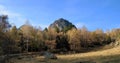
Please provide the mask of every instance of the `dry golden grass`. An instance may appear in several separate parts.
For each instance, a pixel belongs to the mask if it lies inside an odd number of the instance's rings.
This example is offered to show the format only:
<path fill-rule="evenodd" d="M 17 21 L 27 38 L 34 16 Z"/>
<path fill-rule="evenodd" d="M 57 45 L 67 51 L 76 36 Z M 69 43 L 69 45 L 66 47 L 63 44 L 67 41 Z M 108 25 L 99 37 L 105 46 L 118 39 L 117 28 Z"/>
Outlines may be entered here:
<path fill-rule="evenodd" d="M 114 48 L 101 51 L 97 51 L 84 53 L 75 54 L 67 55 L 57 55 L 58 59 L 56 60 L 46 59 L 45 60 L 43 56 L 29 57 L 24 58 L 20 59 L 14 58 L 10 60 L 14 63 L 81 63 L 79 62 L 84 63 L 120 63 L 120 46 L 118 47 L 116 47 Z"/>
<path fill-rule="evenodd" d="M 58 58 L 70 59 L 68 58 L 72 59 L 70 58 L 78 58 L 87 57 L 100 56 L 105 56 L 116 55 L 120 55 L 120 46 L 118 47 L 116 47 L 111 49 L 100 51 L 93 52 L 95 51 L 91 52 L 83 53 L 78 54 L 64 55 L 58 55 Z"/>

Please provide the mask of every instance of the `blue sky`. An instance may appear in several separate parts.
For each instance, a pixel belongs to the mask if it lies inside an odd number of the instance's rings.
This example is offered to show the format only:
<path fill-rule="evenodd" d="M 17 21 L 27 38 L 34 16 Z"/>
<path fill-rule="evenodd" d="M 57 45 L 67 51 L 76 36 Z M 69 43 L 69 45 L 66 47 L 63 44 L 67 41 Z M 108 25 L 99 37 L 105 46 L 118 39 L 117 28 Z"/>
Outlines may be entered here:
<path fill-rule="evenodd" d="M 0 14 L 7 14 L 9 17 L 9 22 L 13 25 L 17 25 L 15 26 L 19 27 L 23 24 L 28 20 L 34 26 L 41 26 L 43 28 L 47 27 L 57 19 L 62 18 L 64 18 L 68 20 L 74 24 L 79 28 L 83 27 L 81 26 L 85 26 L 90 30 L 101 29 L 105 30 L 109 30 L 113 28 L 120 28 L 120 0 L 0 0 Z"/>

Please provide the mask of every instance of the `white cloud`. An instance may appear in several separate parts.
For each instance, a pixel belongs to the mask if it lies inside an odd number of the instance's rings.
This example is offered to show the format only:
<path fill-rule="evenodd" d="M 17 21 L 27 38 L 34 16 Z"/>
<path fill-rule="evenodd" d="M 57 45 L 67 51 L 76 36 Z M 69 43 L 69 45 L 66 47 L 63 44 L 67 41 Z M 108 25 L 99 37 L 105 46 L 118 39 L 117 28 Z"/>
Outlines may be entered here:
<path fill-rule="evenodd" d="M 32 26 L 39 27 L 40 26 L 42 30 L 50 25 L 46 24 L 32 24 Z"/>
<path fill-rule="evenodd" d="M 11 11 L 7 9 L 8 8 L 2 5 L 0 5 L 0 15 L 8 15 L 9 21 L 10 23 L 14 23 L 15 24 L 19 27 L 20 26 L 24 23 L 25 23 L 25 19 L 26 20 L 21 14 L 14 12 Z"/>
<path fill-rule="evenodd" d="M 12 17 L 16 16 L 20 16 L 22 15 L 9 11 L 5 6 L 1 5 L 0 6 L 0 14 L 8 15 Z"/>
<path fill-rule="evenodd" d="M 83 27 L 84 25 L 85 27 L 85 24 L 80 22 L 78 22 L 77 24 L 76 22 L 76 27 L 79 28 Z"/>

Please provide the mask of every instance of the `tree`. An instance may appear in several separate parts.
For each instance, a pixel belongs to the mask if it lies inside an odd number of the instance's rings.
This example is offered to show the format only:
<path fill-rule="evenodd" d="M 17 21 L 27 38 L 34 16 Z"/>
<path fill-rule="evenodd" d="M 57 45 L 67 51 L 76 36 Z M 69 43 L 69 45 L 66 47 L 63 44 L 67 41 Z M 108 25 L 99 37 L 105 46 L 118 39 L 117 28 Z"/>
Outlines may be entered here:
<path fill-rule="evenodd" d="M 70 45 L 70 49 L 74 51 L 79 51 L 81 47 L 80 35 L 80 31 L 76 29 L 72 28 L 74 29 L 72 29 L 67 32 L 68 40 Z"/>
<path fill-rule="evenodd" d="M 59 28 L 56 26 L 55 25 L 55 30 L 58 34 L 60 32 Z"/>
<path fill-rule="evenodd" d="M 6 42 L 5 35 L 5 34 L 1 29 L 0 32 L 0 55 L 4 54 L 3 47 L 3 43 Z"/>
<path fill-rule="evenodd" d="M 62 33 L 58 33 L 60 34 L 56 36 L 56 49 L 63 52 L 66 52 L 70 50 L 70 48 L 67 38 L 68 37 L 64 34 Z"/>
<path fill-rule="evenodd" d="M 110 42 L 110 38 L 111 37 L 107 36 L 108 35 L 104 33 L 101 29 L 98 29 L 96 30 L 91 33 L 92 39 L 91 38 L 92 42 L 91 44 L 93 47 L 100 46 L 101 46 Z"/>
<path fill-rule="evenodd" d="M 44 31 L 43 34 L 43 38 L 45 42 L 45 45 L 47 49 L 52 51 L 53 50 L 55 49 L 55 44 L 56 46 L 55 39 L 56 41 L 57 31 L 56 33 L 55 29 L 49 28 L 48 31 Z"/>
<path fill-rule="evenodd" d="M 45 47 L 45 45 L 43 37 L 42 31 L 36 28 L 34 28 L 30 30 L 31 34 L 30 32 L 31 38 L 31 42 L 30 47 L 32 50 L 33 51 L 42 51 Z"/>
<path fill-rule="evenodd" d="M 74 25 L 70 24 L 72 25 L 68 25 L 67 27 L 63 28 L 63 30 L 61 31 L 65 32 L 65 33 L 73 28 L 75 28 L 76 29 Z"/>
<path fill-rule="evenodd" d="M 46 28 L 42 31 L 44 31 L 48 32 L 48 29 Z"/>
<path fill-rule="evenodd" d="M 13 26 L 9 32 L 9 35 L 11 36 L 9 36 L 12 41 L 13 44 L 14 42 L 13 47 L 14 52 L 20 52 L 21 50 L 20 46 L 19 48 L 20 41 L 20 37 L 18 29 L 17 30 L 16 26 Z"/>
<path fill-rule="evenodd" d="M 10 45 L 11 46 L 12 45 L 12 41 L 9 36 L 10 36 L 8 32 L 10 27 L 11 27 L 11 26 L 8 21 L 8 16 L 6 15 L 1 15 L 0 18 L 0 47 L 3 54 L 8 54 L 9 53 L 8 49 Z M 7 45 L 7 46 L 6 47 L 6 45 Z"/>
<path fill-rule="evenodd" d="M 81 46 L 84 47 L 88 47 L 89 36 L 89 32 L 85 26 L 84 26 L 80 29 L 81 33 L 80 32 L 81 35 L 80 39 L 81 43 Z"/>
<path fill-rule="evenodd" d="M 55 29 L 49 28 L 47 34 L 47 39 L 50 40 L 55 40 L 57 35 L 57 31 L 56 33 Z"/>
<path fill-rule="evenodd" d="M 113 41 L 117 39 L 120 39 L 120 29 L 112 29 L 109 34 L 110 34 L 110 38 L 111 37 Z"/>
<path fill-rule="evenodd" d="M 0 18 L 0 29 L 5 32 L 7 30 L 11 27 L 11 26 L 8 21 L 8 16 L 6 15 L 1 15 Z"/>

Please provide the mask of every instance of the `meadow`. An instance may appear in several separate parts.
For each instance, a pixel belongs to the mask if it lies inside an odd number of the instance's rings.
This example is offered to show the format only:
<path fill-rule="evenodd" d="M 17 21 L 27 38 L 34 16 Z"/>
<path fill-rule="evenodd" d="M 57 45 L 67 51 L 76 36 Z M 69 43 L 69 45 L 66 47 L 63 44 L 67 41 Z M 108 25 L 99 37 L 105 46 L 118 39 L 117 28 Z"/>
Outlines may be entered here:
<path fill-rule="evenodd" d="M 37 56 L 39 55 L 35 56 L 22 56 L 11 58 L 9 61 L 9 63 L 120 63 L 120 49 L 119 51 L 120 47 L 120 46 L 118 47 L 117 47 L 105 50 L 100 51 L 96 51 L 84 53 L 73 54 L 63 55 L 55 55 L 59 58 L 57 59 L 46 59 L 42 56 Z"/>

